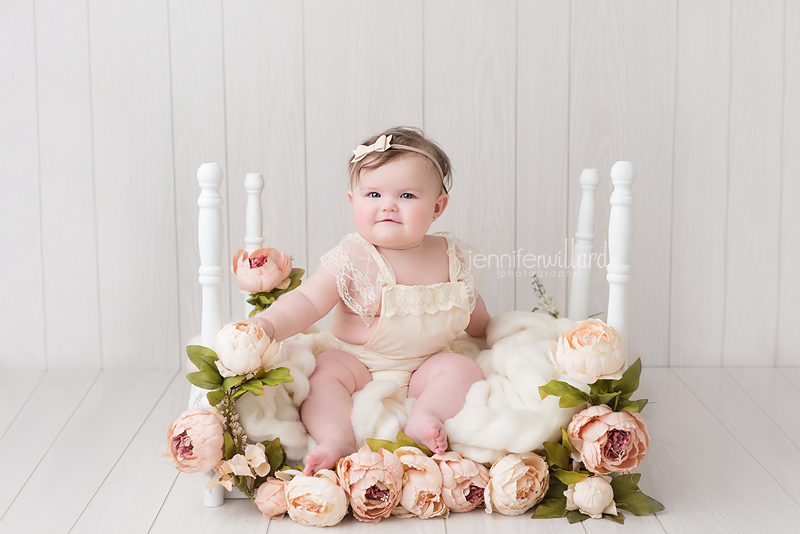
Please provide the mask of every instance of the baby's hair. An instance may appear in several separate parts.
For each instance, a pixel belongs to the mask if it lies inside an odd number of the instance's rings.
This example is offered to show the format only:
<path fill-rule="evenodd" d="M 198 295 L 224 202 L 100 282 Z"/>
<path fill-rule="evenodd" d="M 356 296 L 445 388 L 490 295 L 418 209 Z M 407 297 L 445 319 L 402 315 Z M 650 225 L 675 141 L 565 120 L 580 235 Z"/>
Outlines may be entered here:
<path fill-rule="evenodd" d="M 452 168 L 449 158 L 437 144 L 424 136 L 423 132 L 419 128 L 407 127 L 394 127 L 367 139 L 360 144 L 368 146 L 374 144 L 382 135 L 391 136 L 391 145 L 404 145 L 420 149 L 432 155 L 436 160 L 441 168 L 441 178 L 438 170 L 433 162 L 423 155 L 430 169 L 440 180 L 443 193 L 448 193 L 452 181 L 451 176 Z M 355 162 L 349 161 L 349 185 L 351 189 L 359 184 L 361 170 L 371 170 L 376 169 L 394 160 L 414 154 L 413 152 L 391 148 L 382 152 L 373 152 L 367 157 Z"/>

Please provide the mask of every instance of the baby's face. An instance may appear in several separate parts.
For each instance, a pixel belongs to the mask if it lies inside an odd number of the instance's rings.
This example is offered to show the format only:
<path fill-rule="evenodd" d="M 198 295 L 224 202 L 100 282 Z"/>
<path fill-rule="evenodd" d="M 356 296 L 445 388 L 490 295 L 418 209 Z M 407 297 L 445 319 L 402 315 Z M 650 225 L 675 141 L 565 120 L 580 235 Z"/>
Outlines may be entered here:
<path fill-rule="evenodd" d="M 443 211 L 447 204 L 447 195 L 441 193 L 441 187 L 438 175 L 431 171 L 424 156 L 414 154 L 394 160 L 376 169 L 362 172 L 360 183 L 347 193 L 353 207 L 355 227 L 358 233 L 368 241 L 382 248 L 397 249 L 409 248 L 419 245 L 433 222 Z"/>

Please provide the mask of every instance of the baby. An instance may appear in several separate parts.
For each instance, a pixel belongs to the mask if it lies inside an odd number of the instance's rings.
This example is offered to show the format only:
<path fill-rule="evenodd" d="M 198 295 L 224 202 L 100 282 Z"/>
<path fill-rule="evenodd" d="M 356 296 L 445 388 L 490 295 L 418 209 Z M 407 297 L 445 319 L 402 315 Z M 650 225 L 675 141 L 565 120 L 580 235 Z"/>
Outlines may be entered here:
<path fill-rule="evenodd" d="M 483 337 L 490 317 L 481 297 L 476 293 L 463 250 L 467 246 L 448 236 L 427 234 L 431 225 L 447 208 L 450 161 L 441 149 L 416 129 L 394 128 L 369 139 L 357 148 L 350 164 L 350 187 L 347 194 L 352 206 L 357 234 L 351 234 L 321 258 L 322 266 L 296 290 L 283 296 L 254 321 L 274 340 L 283 340 L 304 330 L 336 307 L 331 333 L 320 337 L 326 350 L 316 357 L 316 367 L 310 378 L 310 393 L 300 409 L 301 421 L 319 446 L 305 457 L 307 475 L 332 466 L 341 458 L 357 451 L 351 422 L 352 396 L 374 378 L 398 381 L 402 392 L 416 399 L 403 433 L 437 453 L 445 452 L 447 442 L 443 422 L 460 412 L 471 384 L 484 378 L 481 368 L 470 358 L 446 351 L 458 333 L 464 330 L 473 337 Z"/>

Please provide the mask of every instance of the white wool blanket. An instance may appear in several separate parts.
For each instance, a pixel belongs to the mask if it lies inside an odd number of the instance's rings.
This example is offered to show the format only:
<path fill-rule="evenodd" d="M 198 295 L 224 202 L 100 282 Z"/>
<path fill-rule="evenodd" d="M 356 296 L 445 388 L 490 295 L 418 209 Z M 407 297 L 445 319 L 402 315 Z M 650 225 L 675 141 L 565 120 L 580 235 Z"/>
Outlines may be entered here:
<path fill-rule="evenodd" d="M 484 372 L 485 380 L 473 384 L 468 393 L 463 409 L 444 424 L 452 449 L 478 462 L 492 462 L 507 453 L 521 453 L 541 448 L 543 442 L 560 438 L 560 427 L 568 424 L 575 410 L 558 408 L 558 397 L 541 399 L 537 388 L 552 379 L 566 380 L 566 376 L 556 371 L 549 357 L 549 345 L 573 323 L 568 319 L 554 319 L 547 314 L 515 311 L 498 315 L 489 323 L 486 340 L 471 338 L 462 333 L 453 344 L 452 349 L 476 360 Z M 237 411 L 248 438 L 254 442 L 279 438 L 290 460 L 300 460 L 316 446 L 300 421 L 299 408 L 309 393 L 309 377 L 314 369 L 317 349 L 316 334 L 301 334 L 286 341 L 272 365 L 288 367 L 295 381 L 266 389 L 261 397 L 247 393 L 237 401 Z M 415 400 L 399 396 L 396 382 L 375 379 L 353 395 L 352 422 L 357 444 L 364 444 L 367 437 L 394 441 L 398 431 L 403 428 Z"/>

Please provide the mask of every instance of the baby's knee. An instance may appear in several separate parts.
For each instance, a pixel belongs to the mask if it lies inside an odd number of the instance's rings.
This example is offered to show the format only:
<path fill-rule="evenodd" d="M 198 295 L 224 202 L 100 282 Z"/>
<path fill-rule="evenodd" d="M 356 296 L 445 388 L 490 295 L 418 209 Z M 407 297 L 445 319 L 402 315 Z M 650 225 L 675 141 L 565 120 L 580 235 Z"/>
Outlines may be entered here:
<path fill-rule="evenodd" d="M 348 389 L 352 395 L 352 393 L 362 388 L 364 384 L 370 380 L 370 375 L 364 364 L 352 355 L 340 350 L 329 350 L 321 353 L 315 357 L 316 365 L 309 379 L 312 385 L 318 381 L 338 381 Z"/>
<path fill-rule="evenodd" d="M 464 377 L 464 381 L 475 382 L 485 379 L 484 374 L 480 366 L 472 358 L 455 353 L 444 353 L 437 355 L 439 359 L 438 363 L 442 372 L 451 373 L 456 373 Z"/>

